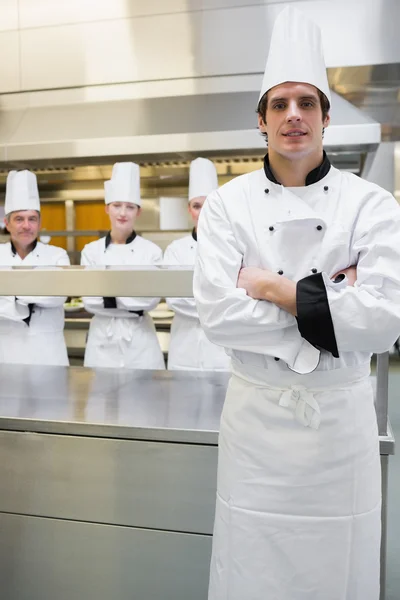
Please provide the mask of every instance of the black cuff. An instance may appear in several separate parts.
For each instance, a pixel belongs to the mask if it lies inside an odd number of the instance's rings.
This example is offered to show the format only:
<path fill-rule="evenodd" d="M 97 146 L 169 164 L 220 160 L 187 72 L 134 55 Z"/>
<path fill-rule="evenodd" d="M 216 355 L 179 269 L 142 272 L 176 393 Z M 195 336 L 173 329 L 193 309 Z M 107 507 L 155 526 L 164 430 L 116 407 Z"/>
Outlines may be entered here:
<path fill-rule="evenodd" d="M 116 299 L 115 297 L 103 297 L 104 307 L 104 308 L 109 309 L 115 309 L 117 308 L 117 304 Z"/>
<path fill-rule="evenodd" d="M 297 318 L 298 328 L 302 337 L 312 344 L 316 348 L 325 350 L 331 353 L 335 358 L 339 358 L 339 354 L 326 290 L 322 274 L 318 273 L 305 277 L 297 283 Z"/>
<path fill-rule="evenodd" d="M 28 304 L 29 314 L 29 316 L 22 320 L 29 326 L 30 324 L 30 322 L 32 315 L 33 314 L 35 305 L 33 304 Z"/>

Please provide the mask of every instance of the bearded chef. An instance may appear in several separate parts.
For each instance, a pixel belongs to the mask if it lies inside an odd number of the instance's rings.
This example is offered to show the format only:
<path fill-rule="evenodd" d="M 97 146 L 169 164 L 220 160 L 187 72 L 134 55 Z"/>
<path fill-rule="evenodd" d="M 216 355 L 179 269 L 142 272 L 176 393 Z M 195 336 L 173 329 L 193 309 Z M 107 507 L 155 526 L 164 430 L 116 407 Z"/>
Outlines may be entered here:
<path fill-rule="evenodd" d="M 322 147 L 323 129 L 329 125 L 330 96 L 319 28 L 294 8 L 286 9 L 278 16 L 274 28 L 258 106 L 259 129 L 268 136 L 268 150 L 262 169 L 237 178 L 210 194 L 200 217 L 198 235 L 198 259 L 193 282 L 201 322 L 210 340 L 229 349 L 233 367 L 221 421 L 216 513 L 209 594 L 209 600 L 379 600 L 380 521 L 381 517 L 380 464 L 377 424 L 369 376 L 371 353 L 388 351 L 400 333 L 400 208 L 390 193 L 349 173 L 337 171 L 330 163 Z"/>
<path fill-rule="evenodd" d="M 88 367 L 103 367 L 141 369 L 165 369 L 164 359 L 156 334 L 154 324 L 148 312 L 156 307 L 160 299 L 141 297 L 130 298 L 124 297 L 83 297 L 85 309 L 94 314 L 91 321 L 85 354 L 84 365 Z M 130 162 L 114 164 L 111 180 L 105 182 L 105 195 L 106 211 L 110 220 L 111 228 L 107 236 L 86 245 L 82 251 L 81 264 L 88 266 L 125 266 L 130 267 L 139 265 L 152 266 L 162 263 L 162 251 L 158 246 L 135 233 L 135 223 L 141 212 L 140 181 L 140 170 L 138 165 Z"/>
<path fill-rule="evenodd" d="M 64 336 L 64 297 L 20 296 L 2 296 L 0 300 L 0 363 L 10 363 L 52 365 L 64 366 L 69 364 Z M 24 170 L 10 172 L 7 178 L 5 204 L 5 224 L 10 234 L 10 242 L 0 244 L 0 265 L 4 267 L 19 266 L 66 266 L 70 264 L 67 253 L 63 249 L 37 241 L 40 227 L 40 201 L 36 177 L 34 173 Z"/>
<path fill-rule="evenodd" d="M 168 355 L 168 370 L 214 370 L 218 371 L 229 370 L 230 360 L 223 348 L 214 344 L 208 340 L 200 324 L 195 302 L 193 298 L 167 298 L 168 306 L 175 314 L 172 324 L 169 350 Z M 194 225 L 191 235 L 173 241 L 167 248 L 164 255 L 164 265 L 183 265 L 194 266 L 197 248 L 197 225 L 200 213 L 207 195 L 218 187 L 218 179 L 216 169 L 212 161 L 204 158 L 198 158 L 191 162 L 189 176 L 189 212 Z"/>

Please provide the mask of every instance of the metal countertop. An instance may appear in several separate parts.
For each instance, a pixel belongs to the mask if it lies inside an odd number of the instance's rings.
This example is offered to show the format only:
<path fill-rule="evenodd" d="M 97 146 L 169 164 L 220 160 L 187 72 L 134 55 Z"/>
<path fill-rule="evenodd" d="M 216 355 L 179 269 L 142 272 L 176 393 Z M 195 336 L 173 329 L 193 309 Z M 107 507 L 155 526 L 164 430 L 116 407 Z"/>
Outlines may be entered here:
<path fill-rule="evenodd" d="M 0 430 L 20 431 L 55 434 L 185 443 L 218 445 L 219 422 L 229 377 L 229 373 L 169 371 L 98 369 L 94 370 L 81 367 L 52 367 L 9 365 L 0 365 Z M 389 426 L 388 435 L 380 438 L 381 454 L 392 454 L 394 450 L 394 440 Z"/>

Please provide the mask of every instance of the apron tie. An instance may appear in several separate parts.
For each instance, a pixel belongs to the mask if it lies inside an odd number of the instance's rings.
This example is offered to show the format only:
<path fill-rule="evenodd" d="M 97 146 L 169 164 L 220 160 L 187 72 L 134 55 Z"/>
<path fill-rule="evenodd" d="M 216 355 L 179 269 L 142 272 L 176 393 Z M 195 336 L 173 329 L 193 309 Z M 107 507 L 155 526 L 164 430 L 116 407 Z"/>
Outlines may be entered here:
<path fill-rule="evenodd" d="M 129 346 L 132 341 L 134 333 L 133 330 L 133 323 L 127 322 L 127 319 L 123 319 L 116 317 L 112 317 L 107 325 L 106 332 L 107 337 L 110 341 L 112 339 L 117 342 L 118 347 L 122 355 L 124 355 L 127 346 Z M 129 319 L 129 321 L 133 321 L 135 319 Z"/>
<path fill-rule="evenodd" d="M 301 385 L 293 385 L 287 390 L 283 392 L 279 401 L 279 406 L 293 410 L 296 420 L 305 427 L 309 427 L 316 430 L 319 428 L 321 419 L 319 406 L 312 393 L 303 386 Z"/>

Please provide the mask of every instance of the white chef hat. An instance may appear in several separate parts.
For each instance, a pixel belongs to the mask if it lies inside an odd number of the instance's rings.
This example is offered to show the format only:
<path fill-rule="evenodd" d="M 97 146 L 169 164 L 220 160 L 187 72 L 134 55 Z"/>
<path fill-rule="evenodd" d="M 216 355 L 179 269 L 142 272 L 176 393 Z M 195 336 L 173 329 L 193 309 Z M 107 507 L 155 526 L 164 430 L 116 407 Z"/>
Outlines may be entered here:
<path fill-rule="evenodd" d="M 140 187 L 140 167 L 136 164 L 131 162 L 115 163 L 112 172 L 111 180 L 105 181 L 104 185 L 105 191 L 105 203 L 109 204 L 113 202 L 129 202 L 141 206 Z"/>
<path fill-rule="evenodd" d="M 213 162 L 204 158 L 197 158 L 191 162 L 190 166 L 189 181 L 189 194 L 188 198 L 189 202 L 195 198 L 203 196 L 208 196 L 209 193 L 218 188 L 218 179 L 216 169 Z"/>
<path fill-rule="evenodd" d="M 300 82 L 312 85 L 319 89 L 331 101 L 330 93 L 323 50 L 320 28 L 303 13 L 297 9 L 290 6 L 284 9 L 276 18 L 273 29 L 268 57 L 261 89 L 260 98 L 273 87 L 286 82 Z"/>
<path fill-rule="evenodd" d="M 6 184 L 5 207 L 5 214 L 7 215 L 13 212 L 23 210 L 33 210 L 40 211 L 40 202 L 36 175 L 28 170 L 21 171 L 10 171 L 8 174 Z"/>

